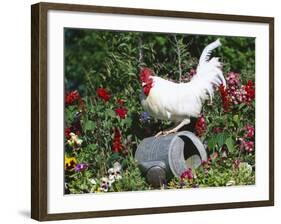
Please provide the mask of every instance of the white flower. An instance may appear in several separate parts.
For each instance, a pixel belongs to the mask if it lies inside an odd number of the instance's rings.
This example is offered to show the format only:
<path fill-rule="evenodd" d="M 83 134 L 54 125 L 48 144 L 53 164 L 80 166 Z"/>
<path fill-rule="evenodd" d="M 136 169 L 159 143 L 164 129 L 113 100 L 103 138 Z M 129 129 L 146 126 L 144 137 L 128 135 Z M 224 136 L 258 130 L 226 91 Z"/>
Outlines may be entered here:
<path fill-rule="evenodd" d="M 116 170 L 120 171 L 121 169 L 121 164 L 119 162 L 115 162 L 113 165 L 114 170 Z"/>
<path fill-rule="evenodd" d="M 101 189 L 100 187 L 101 191 L 107 192 L 109 187 L 109 182 L 107 177 L 103 177 L 101 180 Z"/>
<path fill-rule="evenodd" d="M 108 174 L 109 176 L 108 175 L 109 180 L 114 180 L 115 178 L 115 173 L 114 168 L 110 168 L 109 170 L 108 168 Z"/>
<path fill-rule="evenodd" d="M 119 162 L 115 162 L 113 168 L 115 176 L 116 181 L 117 180 L 122 179 L 121 172 L 121 164 Z"/>
<path fill-rule="evenodd" d="M 113 164 L 113 168 L 108 169 L 108 176 L 109 184 L 111 187 L 112 182 L 113 183 L 117 180 L 122 179 L 121 172 L 121 166 L 119 162 L 116 162 Z"/>

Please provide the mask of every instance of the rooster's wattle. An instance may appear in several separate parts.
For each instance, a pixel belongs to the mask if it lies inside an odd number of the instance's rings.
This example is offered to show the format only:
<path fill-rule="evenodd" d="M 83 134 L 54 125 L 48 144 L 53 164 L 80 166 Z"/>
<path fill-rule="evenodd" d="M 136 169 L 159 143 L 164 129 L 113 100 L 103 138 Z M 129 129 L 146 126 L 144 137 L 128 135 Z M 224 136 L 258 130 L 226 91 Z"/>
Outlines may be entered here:
<path fill-rule="evenodd" d="M 140 73 L 140 77 L 143 89 L 141 97 L 141 103 L 145 110 L 152 116 L 158 119 L 165 120 L 170 120 L 179 123 L 176 127 L 163 133 L 165 135 L 176 132 L 182 127 L 190 123 L 190 117 L 199 117 L 200 115 L 203 103 L 209 98 L 211 102 L 214 94 L 214 88 L 222 84 L 225 86 L 225 81 L 219 60 L 215 57 L 210 59 L 211 52 L 216 48 L 222 44 L 217 40 L 205 47 L 200 58 L 196 73 L 188 83 L 177 83 L 169 81 L 155 75 L 151 69 L 147 68 L 143 68 Z M 161 132 L 156 135 L 163 134 Z"/>

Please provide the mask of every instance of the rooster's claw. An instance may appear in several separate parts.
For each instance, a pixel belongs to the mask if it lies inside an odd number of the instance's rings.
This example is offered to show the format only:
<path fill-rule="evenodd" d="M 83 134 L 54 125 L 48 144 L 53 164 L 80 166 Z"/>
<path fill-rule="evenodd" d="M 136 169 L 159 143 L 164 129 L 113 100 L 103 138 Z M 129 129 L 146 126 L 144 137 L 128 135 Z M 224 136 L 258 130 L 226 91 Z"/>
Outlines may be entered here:
<path fill-rule="evenodd" d="M 156 138 L 164 134 L 164 132 L 162 131 L 158 132 L 154 137 Z"/>
<path fill-rule="evenodd" d="M 178 132 L 176 130 L 172 129 L 173 130 L 165 131 L 161 131 L 157 133 L 154 137 L 156 138 L 160 136 L 166 136 L 172 133 Z"/>

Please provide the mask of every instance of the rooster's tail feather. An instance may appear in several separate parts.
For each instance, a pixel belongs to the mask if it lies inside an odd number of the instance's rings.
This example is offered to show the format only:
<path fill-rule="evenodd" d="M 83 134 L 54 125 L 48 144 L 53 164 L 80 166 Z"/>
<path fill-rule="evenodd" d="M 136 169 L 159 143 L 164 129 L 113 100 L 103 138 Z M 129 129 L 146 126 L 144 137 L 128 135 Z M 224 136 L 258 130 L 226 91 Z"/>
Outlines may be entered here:
<path fill-rule="evenodd" d="M 217 39 L 217 40 L 206 46 L 202 53 L 200 58 L 199 61 L 199 65 L 201 65 L 209 61 L 210 57 L 211 54 L 214 49 L 222 45 L 221 44 L 221 43 L 219 39 Z"/>
<path fill-rule="evenodd" d="M 226 86 L 226 82 L 221 69 L 222 67 L 221 63 L 220 63 L 218 58 L 215 57 L 210 59 L 210 56 L 213 50 L 218 47 L 221 46 L 220 40 L 218 39 L 205 47 L 199 60 L 199 64 L 197 68 L 197 75 L 193 77 L 195 78 L 193 79 L 197 79 L 200 84 L 202 90 L 200 96 L 201 99 L 204 100 L 207 98 L 209 98 L 211 102 L 214 94 L 214 86 L 218 86 L 222 84 L 222 85 Z M 204 94 L 208 93 L 208 97 Z"/>

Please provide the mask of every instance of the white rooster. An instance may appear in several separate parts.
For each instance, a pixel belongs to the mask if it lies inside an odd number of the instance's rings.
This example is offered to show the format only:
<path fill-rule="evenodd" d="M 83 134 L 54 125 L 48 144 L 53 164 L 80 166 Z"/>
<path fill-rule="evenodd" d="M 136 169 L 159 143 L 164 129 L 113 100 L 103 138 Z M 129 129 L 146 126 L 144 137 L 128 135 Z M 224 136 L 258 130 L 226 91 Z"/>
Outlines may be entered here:
<path fill-rule="evenodd" d="M 140 77 L 143 89 L 141 97 L 141 103 L 145 110 L 152 116 L 158 119 L 165 120 L 170 120 L 179 124 L 169 131 L 159 132 L 156 136 L 163 134 L 166 135 L 176 132 L 182 127 L 190 123 L 190 117 L 199 117 L 200 115 L 203 103 L 209 98 L 212 103 L 212 98 L 214 94 L 214 88 L 217 86 L 226 84 L 221 68 L 221 64 L 217 58 L 210 59 L 210 55 L 213 50 L 221 45 L 219 39 L 205 47 L 200 58 L 196 74 L 188 83 L 175 83 L 164 79 L 154 75 L 153 71 L 147 68 L 143 68 L 140 73 Z"/>

